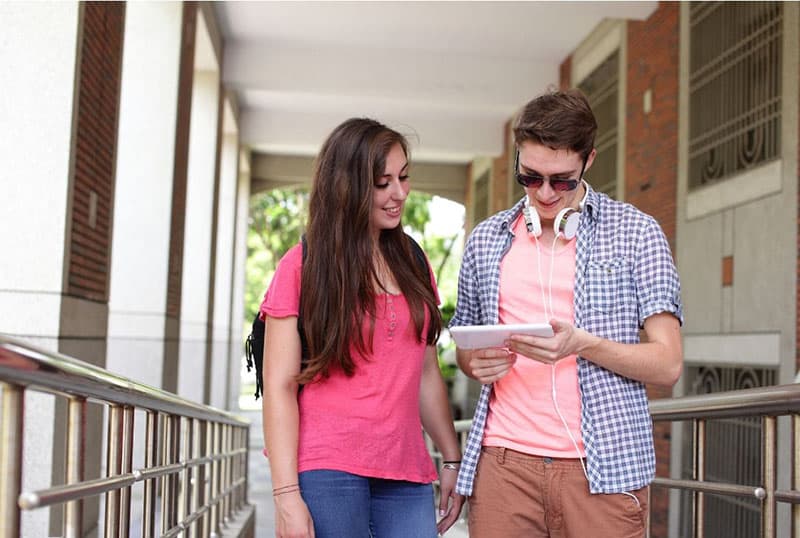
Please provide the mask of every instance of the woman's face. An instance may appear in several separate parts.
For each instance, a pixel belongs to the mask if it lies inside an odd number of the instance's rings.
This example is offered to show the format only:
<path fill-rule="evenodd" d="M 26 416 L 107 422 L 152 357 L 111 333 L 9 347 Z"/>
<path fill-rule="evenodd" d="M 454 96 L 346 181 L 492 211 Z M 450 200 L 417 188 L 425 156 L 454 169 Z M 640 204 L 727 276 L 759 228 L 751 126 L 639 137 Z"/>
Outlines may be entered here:
<path fill-rule="evenodd" d="M 393 146 L 387 155 L 385 167 L 383 175 L 376 179 L 373 188 L 372 210 L 370 222 L 373 233 L 379 234 L 381 230 L 396 228 L 400 223 L 404 204 L 410 190 L 410 185 L 408 173 L 408 162 L 402 146 L 398 143 Z"/>

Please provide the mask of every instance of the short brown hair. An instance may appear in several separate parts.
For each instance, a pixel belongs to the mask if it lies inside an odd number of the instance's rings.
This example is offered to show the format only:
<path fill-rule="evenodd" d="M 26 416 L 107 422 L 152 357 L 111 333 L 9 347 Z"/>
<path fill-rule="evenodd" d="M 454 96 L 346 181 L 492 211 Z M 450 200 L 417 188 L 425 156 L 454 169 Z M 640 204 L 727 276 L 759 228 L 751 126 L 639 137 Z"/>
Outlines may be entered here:
<path fill-rule="evenodd" d="M 526 104 L 515 122 L 513 130 L 516 144 L 518 148 L 523 142 L 530 141 L 555 149 L 568 149 L 576 152 L 586 159 L 594 147 L 594 141 L 597 128 L 596 120 L 586 97 L 580 90 L 572 89 L 565 91 L 550 91 L 535 98 Z"/>

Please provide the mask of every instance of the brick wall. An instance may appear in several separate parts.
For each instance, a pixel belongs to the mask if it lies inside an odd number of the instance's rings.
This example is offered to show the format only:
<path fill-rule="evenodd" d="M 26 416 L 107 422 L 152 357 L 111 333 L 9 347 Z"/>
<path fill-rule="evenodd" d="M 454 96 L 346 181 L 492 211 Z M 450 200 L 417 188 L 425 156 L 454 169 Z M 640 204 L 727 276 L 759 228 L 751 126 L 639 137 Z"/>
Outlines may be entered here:
<path fill-rule="evenodd" d="M 657 10 L 645 22 L 628 22 L 628 48 L 626 111 L 627 123 L 625 173 L 625 199 L 658 219 L 674 250 L 676 219 L 677 173 L 679 9 L 680 4 L 661 2 Z M 643 109 L 644 94 L 648 90 L 652 91 L 652 110 L 646 114 Z"/>
<path fill-rule="evenodd" d="M 177 110 L 171 222 L 170 233 L 166 313 L 169 318 L 176 319 L 180 317 L 182 282 L 182 269 L 186 202 L 188 161 L 192 91 L 194 68 L 194 56 L 197 10 L 197 3 L 187 1 L 183 6 L 182 45 L 180 60 L 180 71 Z"/>
<path fill-rule="evenodd" d="M 561 63 L 559 71 L 559 83 L 560 89 L 565 90 L 571 88 L 571 66 L 572 56 L 570 55 Z"/>
<path fill-rule="evenodd" d="M 500 156 L 493 159 L 492 168 L 492 199 L 489 213 L 491 214 L 508 208 L 509 186 L 509 174 L 510 174 L 508 161 L 510 152 L 513 151 L 509 133 L 511 119 L 504 124 L 503 150 Z"/>
<path fill-rule="evenodd" d="M 674 252 L 675 244 L 677 189 L 677 161 L 679 49 L 679 3 L 660 2 L 656 11 L 646 21 L 632 21 L 628 23 L 626 117 L 625 200 L 655 217 L 662 227 Z M 656 538 L 666 536 L 669 501 L 667 489 L 653 487 L 651 501 L 651 537 Z M 671 423 L 656 423 L 654 431 L 658 476 L 669 476 Z M 647 393 L 650 399 L 671 397 L 671 389 L 650 386 Z M 645 113 L 643 107 L 644 94 L 649 89 L 652 93 L 652 107 L 650 113 Z"/>
<path fill-rule="evenodd" d="M 89 2 L 84 5 L 83 28 L 80 45 L 79 82 L 77 98 L 74 174 L 71 197 L 70 230 L 68 239 L 67 294 L 94 301 L 108 302 L 108 288 L 118 116 L 125 7 L 124 3 Z"/>

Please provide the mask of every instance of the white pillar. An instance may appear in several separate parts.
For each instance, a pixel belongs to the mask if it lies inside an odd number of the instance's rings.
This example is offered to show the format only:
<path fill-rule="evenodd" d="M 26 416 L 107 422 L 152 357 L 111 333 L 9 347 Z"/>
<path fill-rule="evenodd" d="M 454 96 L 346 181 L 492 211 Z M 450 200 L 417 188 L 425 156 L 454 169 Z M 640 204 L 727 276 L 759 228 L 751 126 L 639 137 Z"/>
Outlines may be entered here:
<path fill-rule="evenodd" d="M 28 340 L 37 345 L 57 350 L 62 296 L 64 289 L 64 258 L 75 105 L 76 68 L 81 7 L 75 2 L 47 3 L 0 3 L 0 20 L 3 28 L 0 43 L 0 60 L 4 73 L 0 102 L 0 122 L 4 127 L 3 142 L 0 146 L 0 188 L 8 201 L 0 215 L 0 252 L 14 254 L 5 258 L 0 271 L 0 332 Z M 25 398 L 26 419 L 24 435 L 23 490 L 50 487 L 52 458 L 52 427 L 54 419 L 54 401 L 52 397 L 30 393 Z M 49 509 L 23 513 L 21 536 L 48 536 Z"/>
<path fill-rule="evenodd" d="M 229 391 L 230 370 L 239 357 L 231 356 L 231 300 L 234 259 L 234 242 L 236 202 L 238 182 L 238 135 L 230 109 L 226 105 L 224 122 L 225 128 L 221 146 L 216 241 L 216 267 L 215 272 L 212 356 L 211 405 L 220 408 L 227 408 L 230 400 Z"/>
<path fill-rule="evenodd" d="M 238 171 L 238 185 L 236 202 L 237 206 L 236 212 L 234 248 L 234 260 L 232 286 L 231 319 L 231 355 L 232 365 L 230 373 L 230 384 L 228 408 L 235 411 L 238 407 L 241 380 L 243 343 L 245 329 L 252 320 L 244 320 L 245 269 L 247 254 L 247 241 L 249 226 L 249 205 L 251 176 L 250 171 L 249 155 L 244 151 L 240 151 Z M 246 398 L 254 398 L 250 393 Z M 253 375 L 252 370 L 248 375 Z"/>
<path fill-rule="evenodd" d="M 208 313 L 210 280 L 210 257 L 211 247 L 219 107 L 219 75 L 217 71 L 195 71 L 193 80 L 188 171 L 182 276 L 179 363 L 178 393 L 183 397 L 199 402 L 203 402 L 205 378 L 212 373 L 206 371 L 206 357 L 209 317 Z"/>
<path fill-rule="evenodd" d="M 127 4 L 123 53 L 114 219 L 110 284 L 107 369 L 158 388 L 162 386 L 166 302 L 171 218 L 182 14 L 182 5 L 176 2 L 134 3 Z"/>

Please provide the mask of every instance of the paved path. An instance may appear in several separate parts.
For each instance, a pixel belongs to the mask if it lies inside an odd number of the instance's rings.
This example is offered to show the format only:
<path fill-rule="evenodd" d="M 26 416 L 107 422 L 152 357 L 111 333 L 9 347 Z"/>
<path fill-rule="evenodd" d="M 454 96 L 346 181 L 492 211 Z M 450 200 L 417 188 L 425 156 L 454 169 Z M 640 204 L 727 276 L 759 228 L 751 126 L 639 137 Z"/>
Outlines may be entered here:
<path fill-rule="evenodd" d="M 260 411 L 249 411 L 241 410 L 238 414 L 250 420 L 251 424 L 249 455 L 249 503 L 256 505 L 256 538 L 269 538 L 274 537 L 274 507 L 271 492 L 272 487 L 268 463 L 262 454 L 263 440 L 261 415 Z M 466 522 L 460 521 L 445 534 L 445 538 L 467 538 Z"/>

